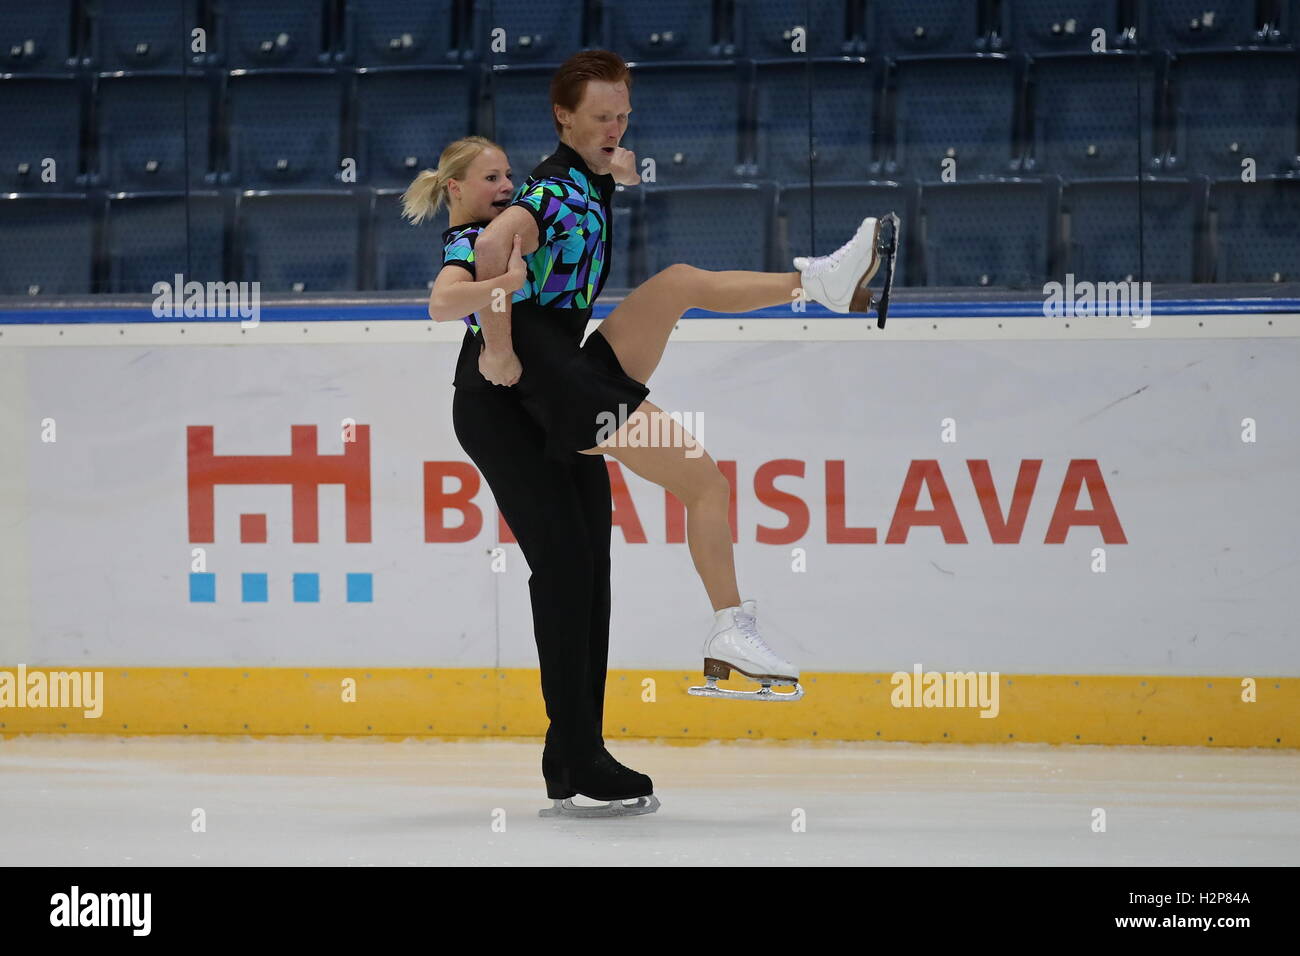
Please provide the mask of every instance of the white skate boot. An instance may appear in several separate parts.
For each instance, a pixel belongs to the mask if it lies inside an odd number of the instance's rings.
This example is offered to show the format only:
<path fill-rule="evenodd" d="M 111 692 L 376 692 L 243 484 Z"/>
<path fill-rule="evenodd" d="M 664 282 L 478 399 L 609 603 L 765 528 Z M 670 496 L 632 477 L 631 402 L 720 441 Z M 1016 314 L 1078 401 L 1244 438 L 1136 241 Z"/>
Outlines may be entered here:
<path fill-rule="evenodd" d="M 776 655 L 760 636 L 756 622 L 756 601 L 750 600 L 737 607 L 722 609 L 716 612 L 713 626 L 704 646 L 704 663 L 705 687 L 690 687 L 688 693 L 697 696 L 749 700 L 794 701 L 804 696 L 798 681 L 799 669 Z M 716 681 L 727 679 L 732 669 L 762 685 L 758 691 L 739 691 L 717 688 Z M 795 691 L 788 693 L 773 693 L 772 685 L 784 686 L 793 685 Z"/>
<path fill-rule="evenodd" d="M 795 257 L 792 264 L 801 274 L 801 282 L 805 295 L 836 313 L 868 313 L 875 304 L 879 327 L 883 329 L 891 294 L 898 243 L 899 219 L 893 212 L 878 219 L 870 217 L 864 219 L 848 243 L 826 256 L 816 257 Z M 876 300 L 867 285 L 884 263 L 885 267 L 883 286 L 880 297 Z"/>

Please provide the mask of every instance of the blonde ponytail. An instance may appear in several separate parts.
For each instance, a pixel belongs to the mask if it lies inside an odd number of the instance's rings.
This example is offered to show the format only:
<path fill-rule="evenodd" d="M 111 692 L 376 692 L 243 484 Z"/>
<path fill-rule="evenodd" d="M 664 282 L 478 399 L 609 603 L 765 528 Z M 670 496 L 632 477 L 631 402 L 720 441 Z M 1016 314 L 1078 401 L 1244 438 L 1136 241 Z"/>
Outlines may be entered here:
<path fill-rule="evenodd" d="M 458 139 L 446 147 L 440 155 L 438 169 L 423 169 L 402 195 L 403 215 L 414 225 L 433 218 L 444 203 L 450 204 L 448 182 L 452 179 L 464 179 L 470 165 L 484 148 L 494 148 L 503 151 L 497 144 L 484 137 L 475 135 Z"/>
<path fill-rule="evenodd" d="M 432 219 L 444 201 L 446 186 L 444 178 L 438 170 L 426 169 L 420 172 L 402 196 L 403 217 L 411 221 L 412 225 L 418 225 L 427 218 Z"/>

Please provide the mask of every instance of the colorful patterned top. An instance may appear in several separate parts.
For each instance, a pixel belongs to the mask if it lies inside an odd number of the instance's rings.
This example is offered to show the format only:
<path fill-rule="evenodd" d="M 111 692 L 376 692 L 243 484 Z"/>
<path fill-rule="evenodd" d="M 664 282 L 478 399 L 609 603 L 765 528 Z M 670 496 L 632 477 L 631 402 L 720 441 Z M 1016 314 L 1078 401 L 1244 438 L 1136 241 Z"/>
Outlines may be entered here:
<path fill-rule="evenodd" d="M 612 176 L 595 177 L 578 152 L 561 142 L 557 149 L 516 191 L 510 205 L 526 209 L 537 222 L 539 247 L 528 259 L 527 284 L 513 295 L 513 301 L 531 300 L 544 307 L 563 309 L 589 309 L 603 284 L 610 248 L 610 226 L 607 205 L 612 196 Z"/>
<path fill-rule="evenodd" d="M 538 384 L 557 373 L 567 356 L 576 352 L 610 268 L 612 203 L 616 185 L 612 175 L 596 175 L 575 150 L 560 142 L 551 156 L 538 165 L 514 194 L 509 205 L 526 209 L 537 223 L 539 246 L 524 258 L 527 273 L 524 286 L 512 294 L 511 341 L 524 369 L 524 378 Z M 492 387 L 477 370 L 482 340 L 476 315 L 464 318 L 468 326 L 453 384 L 468 387 Z M 444 232 L 444 263 L 454 263 L 474 272 L 473 246 L 485 223 L 468 223 Z"/>
<path fill-rule="evenodd" d="M 477 221 L 449 228 L 442 233 L 444 252 L 443 265 L 451 264 L 463 267 L 470 273 L 471 277 L 475 277 L 474 254 L 474 245 L 478 235 L 489 222 Z M 477 313 L 472 313 L 463 319 L 473 334 L 479 333 L 480 327 L 477 323 Z"/>

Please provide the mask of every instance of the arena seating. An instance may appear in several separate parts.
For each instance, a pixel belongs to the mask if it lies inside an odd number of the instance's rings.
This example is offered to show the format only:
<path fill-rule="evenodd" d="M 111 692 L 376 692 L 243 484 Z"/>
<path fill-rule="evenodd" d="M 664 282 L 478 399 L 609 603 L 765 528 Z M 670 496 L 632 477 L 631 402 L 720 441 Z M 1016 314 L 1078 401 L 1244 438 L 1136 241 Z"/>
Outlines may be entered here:
<path fill-rule="evenodd" d="M 1064 274 L 1174 282 L 1283 281 L 1296 278 L 1295 196 L 1300 185 L 1300 0 L 811 0 L 451 0 L 414 4 L 399 0 L 0 0 L 0 209 L 3 294 L 131 291 L 176 261 L 214 275 L 260 279 L 276 289 L 425 289 L 435 273 L 436 222 L 416 230 L 398 217 L 400 193 L 453 139 L 476 132 L 502 143 L 518 184 L 556 144 L 547 91 L 554 66 L 580 48 L 608 46 L 631 62 L 633 112 L 624 144 L 655 166 L 643 189 L 620 190 L 614 233 L 619 244 L 608 288 L 628 288 L 675 260 L 712 268 L 788 269 L 791 254 L 827 254 L 846 239 L 863 213 L 895 210 L 909 223 L 897 273 L 902 284 L 1022 286 Z M 175 225 L 189 195 L 188 228 Z M 57 245 L 57 261 L 37 261 Z"/>

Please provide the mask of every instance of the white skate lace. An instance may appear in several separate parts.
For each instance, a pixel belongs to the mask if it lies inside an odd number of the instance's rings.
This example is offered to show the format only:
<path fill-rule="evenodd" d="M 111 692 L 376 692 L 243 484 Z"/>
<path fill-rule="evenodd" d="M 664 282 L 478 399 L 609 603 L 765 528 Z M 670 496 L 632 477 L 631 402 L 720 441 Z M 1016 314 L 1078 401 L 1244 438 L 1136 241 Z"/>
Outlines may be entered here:
<path fill-rule="evenodd" d="M 851 240 L 832 253 L 826 256 L 813 258 L 805 269 L 803 275 L 808 276 L 814 276 L 831 269 L 835 268 L 854 242 Z"/>
<path fill-rule="evenodd" d="M 763 641 L 756 627 L 756 619 L 752 616 L 737 612 L 734 617 L 738 629 L 757 647 L 769 654 L 774 654 L 770 647 Z"/>

